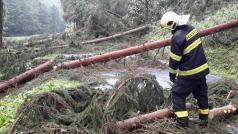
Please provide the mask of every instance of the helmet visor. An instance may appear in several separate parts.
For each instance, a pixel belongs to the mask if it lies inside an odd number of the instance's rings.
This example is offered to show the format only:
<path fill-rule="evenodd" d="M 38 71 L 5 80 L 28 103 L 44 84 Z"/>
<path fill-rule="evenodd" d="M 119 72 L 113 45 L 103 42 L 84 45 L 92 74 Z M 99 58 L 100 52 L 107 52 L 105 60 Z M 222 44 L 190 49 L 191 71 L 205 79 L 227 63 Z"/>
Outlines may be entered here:
<path fill-rule="evenodd" d="M 164 29 L 174 30 L 176 26 L 176 22 L 172 21 L 168 21 L 170 22 L 167 22 L 166 26 L 162 26 L 161 24 L 161 28 Z"/>

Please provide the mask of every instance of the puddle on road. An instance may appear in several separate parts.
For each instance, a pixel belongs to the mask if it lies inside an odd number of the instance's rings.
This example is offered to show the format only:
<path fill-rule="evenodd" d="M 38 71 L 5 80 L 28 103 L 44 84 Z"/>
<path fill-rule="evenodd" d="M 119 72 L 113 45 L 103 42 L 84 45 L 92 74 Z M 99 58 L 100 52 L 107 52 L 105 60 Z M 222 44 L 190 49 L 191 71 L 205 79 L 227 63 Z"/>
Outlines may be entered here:
<path fill-rule="evenodd" d="M 144 67 L 140 67 L 136 69 L 138 70 L 136 71 L 141 72 L 154 75 L 155 77 L 156 75 L 156 79 L 160 85 L 161 87 L 162 85 L 163 89 L 171 89 L 171 83 L 169 79 L 169 71 L 166 69 L 152 68 Z M 125 69 L 120 69 L 122 70 L 113 70 L 110 72 L 104 72 L 99 74 L 100 77 L 106 81 L 106 83 L 99 86 L 95 87 L 96 88 L 104 90 L 108 89 L 112 89 L 113 87 L 119 79 L 121 74 L 129 71 Z M 218 82 L 221 78 L 217 76 L 209 74 L 207 77 L 207 83 L 214 83 Z"/>

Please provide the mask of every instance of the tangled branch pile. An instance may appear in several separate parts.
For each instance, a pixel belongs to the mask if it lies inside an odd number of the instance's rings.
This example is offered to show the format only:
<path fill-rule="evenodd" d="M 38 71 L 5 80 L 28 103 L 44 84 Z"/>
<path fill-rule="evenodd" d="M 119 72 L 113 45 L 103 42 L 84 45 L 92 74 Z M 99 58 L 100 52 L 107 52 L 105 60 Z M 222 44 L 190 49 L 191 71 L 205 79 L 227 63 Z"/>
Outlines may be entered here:
<path fill-rule="evenodd" d="M 22 132 L 27 133 L 97 133 L 102 133 L 106 131 L 115 133 L 119 133 L 121 132 L 114 127 L 114 123 L 119 120 L 122 120 L 135 115 L 139 111 L 144 113 L 152 111 L 163 104 L 164 98 L 162 89 L 156 81 L 154 76 L 148 76 L 130 77 L 117 84 L 115 91 L 110 98 L 110 92 L 106 92 L 100 91 L 84 86 L 77 89 L 65 90 L 58 90 L 41 94 L 36 97 L 27 99 L 19 112 L 15 123 L 12 127 L 10 131 L 20 133 Z"/>
<path fill-rule="evenodd" d="M 231 104 L 235 106 L 236 107 L 238 107 L 238 101 L 237 103 L 238 95 L 238 83 L 236 81 L 232 80 L 223 80 L 223 81 L 213 84 L 209 86 L 209 97 L 210 107 L 220 107 L 222 106 Z"/>

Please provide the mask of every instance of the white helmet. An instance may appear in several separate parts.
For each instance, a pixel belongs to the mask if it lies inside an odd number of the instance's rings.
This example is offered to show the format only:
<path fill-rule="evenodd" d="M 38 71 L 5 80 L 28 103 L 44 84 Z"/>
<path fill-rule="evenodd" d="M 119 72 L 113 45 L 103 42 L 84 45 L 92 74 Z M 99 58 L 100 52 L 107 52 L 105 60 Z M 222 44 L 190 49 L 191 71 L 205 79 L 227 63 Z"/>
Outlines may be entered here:
<path fill-rule="evenodd" d="M 176 12 L 168 11 L 170 12 L 166 12 L 162 17 L 160 22 L 160 26 L 163 28 L 167 28 L 171 30 L 173 30 L 177 27 L 175 26 L 187 24 L 188 21 L 190 17 L 190 15 L 181 15 L 181 16 L 175 13 Z"/>

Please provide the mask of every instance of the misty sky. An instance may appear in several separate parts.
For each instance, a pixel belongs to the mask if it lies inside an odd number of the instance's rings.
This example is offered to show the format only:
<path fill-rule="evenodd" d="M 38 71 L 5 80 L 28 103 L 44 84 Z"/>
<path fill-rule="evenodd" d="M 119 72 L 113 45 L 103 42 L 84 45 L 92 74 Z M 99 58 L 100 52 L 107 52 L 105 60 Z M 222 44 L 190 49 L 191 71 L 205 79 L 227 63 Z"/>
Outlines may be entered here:
<path fill-rule="evenodd" d="M 58 7 L 62 6 L 61 5 L 61 4 L 60 0 L 41 0 L 41 2 L 50 6 L 55 5 Z"/>
<path fill-rule="evenodd" d="M 59 0 L 41 0 L 39 1 L 49 6 L 53 6 L 53 5 L 57 6 L 60 12 L 61 16 L 63 16 L 63 9 L 61 5 L 61 1 Z"/>

